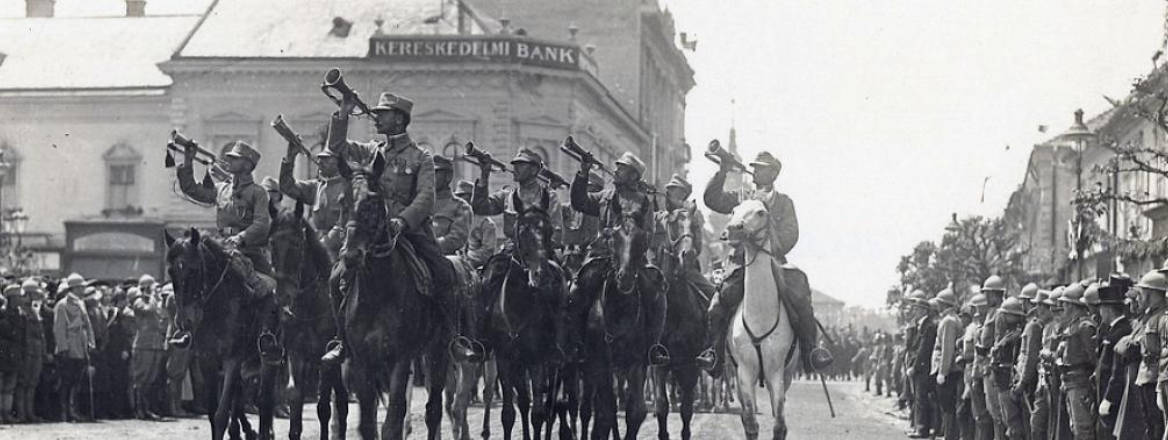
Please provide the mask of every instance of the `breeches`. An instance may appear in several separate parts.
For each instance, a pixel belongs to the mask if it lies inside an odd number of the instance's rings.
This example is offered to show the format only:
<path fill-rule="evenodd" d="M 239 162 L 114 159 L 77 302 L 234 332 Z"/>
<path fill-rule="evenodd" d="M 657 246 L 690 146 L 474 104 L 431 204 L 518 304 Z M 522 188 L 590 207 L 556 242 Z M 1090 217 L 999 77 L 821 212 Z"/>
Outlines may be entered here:
<path fill-rule="evenodd" d="M 1084 375 L 1083 377 L 1064 377 L 1063 383 L 1065 399 L 1070 420 L 1071 431 L 1075 440 L 1095 440 L 1095 424 L 1096 410 L 1091 384 Z"/>

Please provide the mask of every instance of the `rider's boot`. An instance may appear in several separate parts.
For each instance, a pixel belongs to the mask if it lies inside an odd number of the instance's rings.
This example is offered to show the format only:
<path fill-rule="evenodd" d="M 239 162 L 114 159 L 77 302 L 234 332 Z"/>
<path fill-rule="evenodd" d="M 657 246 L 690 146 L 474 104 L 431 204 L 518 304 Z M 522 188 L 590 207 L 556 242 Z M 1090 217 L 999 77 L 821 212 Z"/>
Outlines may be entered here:
<path fill-rule="evenodd" d="M 741 270 L 735 270 L 722 282 L 711 301 L 707 316 L 707 341 L 706 348 L 697 358 L 699 365 L 713 376 L 718 377 L 722 372 L 721 366 L 726 352 L 726 342 L 730 319 L 743 297 L 743 274 Z"/>
<path fill-rule="evenodd" d="M 666 321 L 666 300 L 664 292 L 659 292 L 655 298 L 650 299 L 649 309 L 651 312 L 648 317 L 648 326 L 650 333 L 650 337 L 653 342 L 648 351 L 648 357 L 650 365 L 657 366 L 668 364 L 671 359 L 668 350 L 662 343 L 662 338 Z"/>
<path fill-rule="evenodd" d="M 280 364 L 284 357 L 284 351 L 276 335 L 279 327 L 279 320 L 277 308 L 274 299 L 264 302 L 261 311 L 261 330 L 257 340 L 257 346 L 261 360 L 265 365 L 274 366 Z"/>
<path fill-rule="evenodd" d="M 347 293 L 352 281 L 350 272 L 346 270 L 344 264 L 337 264 L 334 268 L 329 280 L 330 292 L 336 325 L 336 335 L 326 345 L 326 353 L 321 357 L 321 361 L 329 365 L 337 365 L 344 361 L 346 352 L 342 336 L 343 326 L 341 306 L 343 299 Z"/>

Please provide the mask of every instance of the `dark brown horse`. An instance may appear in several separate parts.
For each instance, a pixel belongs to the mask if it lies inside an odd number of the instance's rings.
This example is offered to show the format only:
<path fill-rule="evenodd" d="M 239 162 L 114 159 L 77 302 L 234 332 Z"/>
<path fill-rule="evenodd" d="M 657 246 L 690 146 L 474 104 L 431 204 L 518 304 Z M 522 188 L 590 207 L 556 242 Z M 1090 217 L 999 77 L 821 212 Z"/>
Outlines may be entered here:
<path fill-rule="evenodd" d="M 669 364 L 653 367 L 655 415 L 658 423 L 658 439 L 665 440 L 669 438 L 667 421 L 670 408 L 668 386 L 672 379 L 676 380 L 682 423 L 681 437 L 685 440 L 689 440 L 691 435 L 690 426 L 694 410 L 695 390 L 700 374 L 695 358 L 699 353 L 706 338 L 706 313 L 710 299 L 686 278 L 688 268 L 697 267 L 696 252 L 690 226 L 696 219 L 696 207 L 691 205 L 668 214 L 672 220 L 663 223 L 665 241 L 657 246 L 658 263 L 667 280 L 667 316 L 662 341 L 673 358 Z"/>
<path fill-rule="evenodd" d="M 371 164 L 356 166 L 341 161 L 340 174 L 350 181 L 353 206 L 346 234 L 343 256 L 334 274 L 343 279 L 329 285 L 344 286 L 345 293 L 341 308 L 344 341 L 351 358 L 352 385 L 356 387 L 360 403 L 359 434 L 365 439 L 376 439 L 377 406 L 381 392 L 387 394 L 387 414 L 381 430 L 381 439 L 403 439 L 408 406 L 407 396 L 412 361 L 423 357 L 428 391 L 425 419 L 430 440 L 438 437 L 442 415 L 443 391 L 449 358 L 445 342 L 449 340 L 450 329 L 446 329 L 435 291 L 425 296 L 420 289 L 430 287 L 423 277 L 429 275 L 423 263 L 416 258 L 410 242 L 389 235 L 387 209 L 378 182 L 386 164 L 382 154 L 376 154 Z"/>
<path fill-rule="evenodd" d="M 617 220 L 598 237 L 599 244 L 608 250 L 608 255 L 590 258 L 579 272 L 569 303 L 567 318 L 569 328 L 578 328 L 583 321 L 584 382 L 581 406 L 581 439 L 588 436 L 588 418 L 594 412 L 595 418 L 591 439 L 600 440 L 617 431 L 617 403 L 616 384 L 620 383 L 626 417 L 626 438 L 634 439 L 647 415 L 644 392 L 649 350 L 654 343 L 654 318 L 651 314 L 664 308 L 665 281 L 659 269 L 647 264 L 645 255 L 650 245 L 650 225 L 641 225 L 634 219 L 646 217 L 647 204 L 629 215 L 622 215 L 620 203 L 614 199 L 610 211 Z"/>
<path fill-rule="evenodd" d="M 285 321 L 282 329 L 292 378 L 289 399 L 291 408 L 289 420 L 289 439 L 298 440 L 302 432 L 302 414 L 306 393 L 316 393 L 316 398 L 321 440 L 329 440 L 329 425 L 334 407 L 336 415 L 332 438 L 344 439 L 345 435 L 349 393 L 342 380 L 340 365 L 325 365 L 320 360 L 328 340 L 336 334 L 336 325 L 328 292 L 328 281 L 331 262 L 327 251 L 320 242 L 316 231 L 303 217 L 303 204 L 298 202 L 292 210 L 285 209 L 272 213 L 272 224 L 269 239 L 277 285 L 281 298 L 292 298 L 291 307 L 292 317 Z"/>
<path fill-rule="evenodd" d="M 188 237 L 177 239 L 166 233 L 165 240 L 168 247 L 166 259 L 169 278 L 173 281 L 177 308 L 176 325 L 192 332 L 191 350 L 195 367 L 201 372 L 206 389 L 203 395 L 207 400 L 212 440 L 221 440 L 232 416 L 241 417 L 244 397 L 242 371 L 259 368 L 259 434 L 261 439 L 273 439 L 272 423 L 276 372 L 274 367 L 260 364 L 256 342 L 260 328 L 260 310 L 271 310 L 272 296 L 256 300 L 245 298 L 245 280 L 230 268 L 229 258 L 241 258 L 230 254 L 217 239 L 203 236 L 198 230 L 191 228 Z"/>
<path fill-rule="evenodd" d="M 503 397 L 502 422 L 505 438 L 510 439 L 515 417 L 514 403 L 518 403 L 524 439 L 540 438 L 545 424 L 550 438 L 553 395 L 558 361 L 562 359 L 556 340 L 557 324 L 564 298 L 565 281 L 563 272 L 550 253 L 550 242 L 553 230 L 549 214 L 540 207 L 525 207 L 519 197 L 513 195 L 514 205 L 518 215 L 513 236 L 516 243 L 512 253 L 499 255 L 493 258 L 510 258 L 509 265 L 488 265 L 488 267 L 507 267 L 499 292 L 484 293 L 498 296 L 489 313 L 489 337 L 495 353 Z"/>

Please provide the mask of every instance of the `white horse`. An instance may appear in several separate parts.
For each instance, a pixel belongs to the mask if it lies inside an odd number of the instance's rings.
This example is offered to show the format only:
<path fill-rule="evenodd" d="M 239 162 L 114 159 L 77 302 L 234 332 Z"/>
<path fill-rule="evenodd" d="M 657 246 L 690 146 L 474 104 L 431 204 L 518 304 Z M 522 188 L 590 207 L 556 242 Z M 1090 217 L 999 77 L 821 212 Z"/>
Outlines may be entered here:
<path fill-rule="evenodd" d="M 773 439 L 786 439 L 787 428 L 783 413 L 786 392 L 790 385 L 799 363 L 799 354 L 795 347 L 795 336 L 788 313 L 779 296 L 776 274 L 779 264 L 770 253 L 771 243 L 768 210 L 762 202 L 755 200 L 745 200 L 733 210 L 727 229 L 727 237 L 731 240 L 740 242 L 744 253 L 744 294 L 742 302 L 732 319 L 727 344 L 731 356 L 735 362 L 738 391 L 742 408 L 741 417 L 747 439 L 758 439 L 759 425 L 755 415 L 757 409 L 756 392 L 758 386 L 764 384 L 769 394 L 772 414 L 774 418 Z"/>

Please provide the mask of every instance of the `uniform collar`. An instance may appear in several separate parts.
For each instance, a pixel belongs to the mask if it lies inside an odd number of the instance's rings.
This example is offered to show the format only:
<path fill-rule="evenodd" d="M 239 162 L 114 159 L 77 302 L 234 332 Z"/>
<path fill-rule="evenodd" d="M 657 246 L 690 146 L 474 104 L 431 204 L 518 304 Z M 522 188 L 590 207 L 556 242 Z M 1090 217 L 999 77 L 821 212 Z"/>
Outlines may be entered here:
<path fill-rule="evenodd" d="M 519 187 L 524 190 L 529 191 L 543 190 L 542 184 L 541 186 L 539 179 L 533 178 L 526 182 L 520 183 Z"/>
<path fill-rule="evenodd" d="M 396 151 L 408 145 L 412 144 L 412 141 L 407 132 L 395 135 L 388 135 L 386 139 L 386 145 L 385 149 L 388 151 Z"/>
<path fill-rule="evenodd" d="M 235 189 L 254 183 L 254 179 L 252 173 L 244 173 L 246 174 L 232 175 L 232 187 Z"/>

